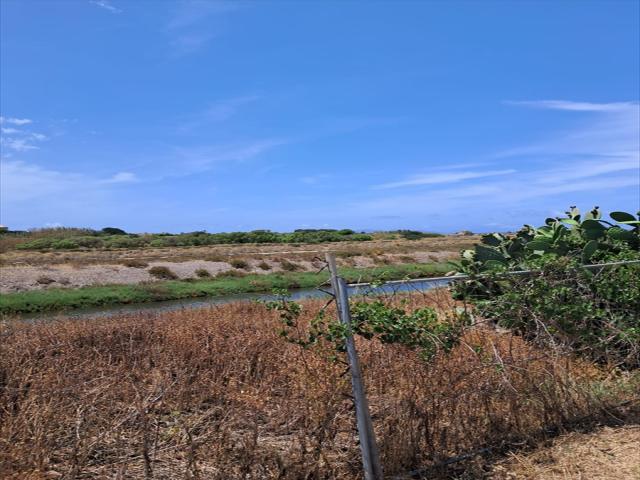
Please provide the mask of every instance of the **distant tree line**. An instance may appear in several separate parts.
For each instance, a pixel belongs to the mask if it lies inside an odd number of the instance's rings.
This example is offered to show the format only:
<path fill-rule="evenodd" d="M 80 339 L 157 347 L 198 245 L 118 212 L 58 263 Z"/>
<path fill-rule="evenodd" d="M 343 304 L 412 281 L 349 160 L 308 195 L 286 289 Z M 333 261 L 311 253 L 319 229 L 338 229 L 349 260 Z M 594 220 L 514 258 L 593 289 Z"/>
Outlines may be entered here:
<path fill-rule="evenodd" d="M 51 229 L 47 233 L 43 230 L 32 232 L 12 232 L 24 237 L 24 242 L 17 244 L 14 248 L 25 250 L 70 250 L 87 248 L 98 249 L 136 248 L 153 247 L 173 247 L 196 246 L 226 244 L 305 243 L 310 244 L 330 242 L 357 241 L 366 241 L 374 239 L 372 235 L 358 232 L 350 229 L 300 229 L 286 233 L 275 232 L 268 230 L 257 230 L 246 232 L 209 233 L 203 231 L 175 234 L 166 233 L 148 234 L 130 234 L 119 228 L 108 227 L 101 230 L 77 229 Z"/>

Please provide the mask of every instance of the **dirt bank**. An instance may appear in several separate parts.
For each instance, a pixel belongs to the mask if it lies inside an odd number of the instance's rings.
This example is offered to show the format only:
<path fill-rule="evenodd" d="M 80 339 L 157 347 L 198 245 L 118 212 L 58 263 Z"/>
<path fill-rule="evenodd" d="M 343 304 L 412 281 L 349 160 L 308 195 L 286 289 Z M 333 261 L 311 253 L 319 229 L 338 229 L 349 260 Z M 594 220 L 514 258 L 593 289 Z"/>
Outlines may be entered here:
<path fill-rule="evenodd" d="M 123 260 L 123 264 L 89 264 L 75 263 L 0 266 L 0 293 L 10 293 L 58 287 L 73 288 L 88 286 L 112 284 L 137 284 L 158 280 L 148 271 L 154 267 L 165 267 L 181 279 L 198 278 L 198 271 L 205 270 L 212 277 L 227 271 L 262 274 L 285 271 L 315 271 L 323 265 L 316 260 L 302 259 L 291 255 L 287 256 L 265 256 L 259 259 L 240 256 L 232 257 L 227 261 L 200 259 L 177 261 L 154 261 L 146 262 L 140 259 Z M 360 268 L 366 268 L 378 265 L 408 263 L 436 263 L 446 261 L 457 256 L 456 252 L 417 252 L 412 255 L 402 255 L 384 254 L 373 257 L 361 255 L 342 257 L 338 259 L 339 265 Z"/>

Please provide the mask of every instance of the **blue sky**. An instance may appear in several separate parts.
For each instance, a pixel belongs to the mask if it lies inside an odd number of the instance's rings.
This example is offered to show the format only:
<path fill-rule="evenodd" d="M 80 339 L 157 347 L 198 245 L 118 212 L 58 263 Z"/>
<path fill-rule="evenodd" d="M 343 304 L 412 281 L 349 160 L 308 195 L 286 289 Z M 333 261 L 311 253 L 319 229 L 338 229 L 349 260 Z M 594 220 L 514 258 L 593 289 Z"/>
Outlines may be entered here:
<path fill-rule="evenodd" d="M 569 205 L 636 211 L 640 206 L 640 1 L 494 2 L 268 2 L 100 0 L 55 1 L 1 0 L 0 112 L 2 116 L 0 222 L 16 229 L 49 226 L 117 226 L 132 231 L 215 231 L 323 227 L 367 229 L 412 228 L 442 232 L 506 230 L 562 213 Z"/>

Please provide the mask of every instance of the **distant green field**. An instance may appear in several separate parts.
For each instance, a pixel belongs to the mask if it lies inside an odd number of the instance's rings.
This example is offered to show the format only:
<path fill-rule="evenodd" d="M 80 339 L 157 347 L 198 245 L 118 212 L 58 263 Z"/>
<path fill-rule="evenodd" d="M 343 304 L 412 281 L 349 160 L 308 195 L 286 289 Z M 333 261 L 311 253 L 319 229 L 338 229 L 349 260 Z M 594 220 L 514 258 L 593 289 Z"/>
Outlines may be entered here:
<path fill-rule="evenodd" d="M 111 285 L 86 287 L 75 289 L 51 289 L 0 295 L 0 314 L 15 314 L 48 311 L 77 309 L 100 306 L 149 302 L 256 292 L 269 292 L 275 289 L 290 289 L 315 287 L 328 279 L 328 273 L 296 272 L 261 274 L 253 274 L 240 277 L 221 277 L 205 280 L 169 281 L 135 285 Z M 378 279 L 387 280 L 436 276 L 451 270 L 451 265 L 444 263 L 437 264 L 403 264 L 361 269 L 351 268 L 340 269 L 341 275 L 349 282 L 367 282 Z"/>

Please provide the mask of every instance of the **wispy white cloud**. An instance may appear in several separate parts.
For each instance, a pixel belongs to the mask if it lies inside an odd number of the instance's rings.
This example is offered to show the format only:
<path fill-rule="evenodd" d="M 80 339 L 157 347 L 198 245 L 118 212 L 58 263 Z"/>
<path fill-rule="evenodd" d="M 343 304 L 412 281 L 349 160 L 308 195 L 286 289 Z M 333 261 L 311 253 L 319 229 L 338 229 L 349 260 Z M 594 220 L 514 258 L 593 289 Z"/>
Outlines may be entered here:
<path fill-rule="evenodd" d="M 170 41 L 171 51 L 173 56 L 178 57 L 192 53 L 198 50 L 209 42 L 214 37 L 214 33 L 202 32 L 195 32 L 178 35 Z"/>
<path fill-rule="evenodd" d="M 92 176 L 77 172 L 67 172 L 44 167 L 31 163 L 3 158 L 0 162 L 0 184 L 1 202 L 4 207 L 21 203 L 30 202 L 39 198 L 49 198 L 55 205 L 56 197 L 73 195 L 77 192 L 94 192 L 98 193 L 113 184 L 130 183 L 137 180 L 136 176 L 129 172 L 123 172 L 117 173 L 111 177 L 103 178 Z"/>
<path fill-rule="evenodd" d="M 211 123 L 224 121 L 234 116 L 244 107 L 259 100 L 261 97 L 257 95 L 246 95 L 220 100 L 212 103 L 202 111 L 196 114 L 179 126 L 178 131 L 182 133 L 188 132 Z"/>
<path fill-rule="evenodd" d="M 223 145 L 209 145 L 190 147 L 178 147 L 174 148 L 170 163 L 170 172 L 167 176 L 184 176 L 209 170 L 217 166 L 230 163 L 242 163 L 253 159 L 277 147 L 290 143 L 288 139 L 278 138 L 272 138 L 242 143 Z"/>
<path fill-rule="evenodd" d="M 137 182 L 138 180 L 137 176 L 131 172 L 118 172 L 110 178 L 102 181 L 102 183 L 128 183 Z"/>
<path fill-rule="evenodd" d="M 123 12 L 124 11 L 120 9 L 111 4 L 112 3 L 108 0 L 90 0 L 89 3 L 108 11 L 113 14 L 119 14 Z"/>
<path fill-rule="evenodd" d="M 31 124 L 33 120 L 25 118 L 24 119 L 9 117 L 4 117 L 0 116 L 0 125 L 3 124 L 22 125 Z"/>
<path fill-rule="evenodd" d="M 310 175 L 304 176 L 299 178 L 300 182 L 307 185 L 316 185 L 332 177 L 330 176 L 332 175 L 321 173 L 320 174 Z"/>
<path fill-rule="evenodd" d="M 640 161 L 636 158 L 623 156 L 619 157 L 613 155 L 603 160 L 590 160 L 586 159 L 578 162 L 570 162 L 566 164 L 551 168 L 538 174 L 537 178 L 535 179 L 536 183 L 545 185 L 554 184 L 564 184 L 576 180 L 588 178 L 605 176 L 609 174 L 617 174 L 623 172 L 633 173 L 634 171 L 640 173 Z M 634 180 L 638 181 L 638 177 Z"/>
<path fill-rule="evenodd" d="M 44 141 L 48 139 L 49 138 L 45 135 L 40 133 L 34 132 L 33 132 L 29 134 L 30 138 L 31 138 L 37 141 Z"/>
<path fill-rule="evenodd" d="M 507 105 L 546 109 L 571 111 L 590 112 L 609 112 L 626 111 L 629 109 L 637 108 L 638 104 L 634 102 L 593 103 L 589 102 L 581 102 L 558 100 L 540 100 L 536 101 L 504 101 Z"/>
<path fill-rule="evenodd" d="M 170 37 L 170 52 L 173 57 L 180 57 L 197 51 L 206 45 L 212 39 L 219 34 L 219 28 L 214 28 L 210 21 L 213 17 L 231 12 L 240 8 L 237 3 L 226 1 L 192 0 L 179 2 L 168 23 L 166 29 Z"/>
<path fill-rule="evenodd" d="M 378 195 L 354 202 L 351 207 L 353 212 L 362 215 L 400 215 L 411 217 L 457 214 L 477 215 L 481 212 L 496 216 L 495 212 L 534 212 L 536 217 L 544 216 L 563 202 L 574 204 L 576 197 L 589 198 L 601 205 L 616 192 L 616 196 L 626 188 L 625 198 L 635 198 L 634 210 L 640 200 L 640 105 L 632 102 L 601 104 L 581 102 L 554 101 L 550 102 L 519 102 L 517 106 L 522 106 L 571 111 L 582 113 L 592 112 L 588 117 L 580 118 L 577 126 L 563 132 L 550 132 L 547 138 L 541 141 L 505 150 L 492 157 L 494 169 L 483 172 L 477 169 L 453 170 L 414 175 L 404 180 L 381 185 L 380 189 L 414 186 L 418 188 L 410 193 Z M 517 169 L 497 170 L 495 166 L 505 166 L 517 164 Z"/>
<path fill-rule="evenodd" d="M 17 152 L 25 152 L 31 150 L 36 150 L 40 148 L 33 144 L 26 138 L 19 138 L 0 136 L 0 146 L 6 149 L 11 150 Z"/>
<path fill-rule="evenodd" d="M 230 12 L 239 9 L 239 4 L 229 1 L 193 0 L 180 1 L 172 17 L 168 23 L 167 28 L 171 30 L 178 30 L 193 26 L 213 15 Z"/>
<path fill-rule="evenodd" d="M 506 175 L 516 173 L 516 169 L 505 169 L 501 170 L 481 171 L 463 171 L 435 172 L 412 175 L 408 178 L 400 181 L 387 183 L 372 187 L 378 189 L 386 189 L 425 185 L 433 185 L 449 183 L 454 183 L 466 180 L 493 176 Z"/>
<path fill-rule="evenodd" d="M 204 119 L 211 121 L 220 121 L 225 120 L 236 114 L 242 107 L 256 101 L 260 98 L 258 95 L 246 95 L 227 99 L 217 102 L 208 107 L 203 114 Z"/>
<path fill-rule="evenodd" d="M 495 154 L 494 158 L 525 157 L 535 157 L 539 162 L 544 160 L 558 162 L 579 158 L 585 160 L 593 160 L 600 158 L 602 162 L 613 160 L 625 159 L 631 162 L 638 162 L 640 158 L 640 104 L 633 102 L 603 103 L 605 104 L 553 101 L 564 105 L 563 109 L 584 112 L 594 112 L 595 116 L 578 128 L 559 134 L 553 134 L 548 139 L 531 144 L 508 149 Z M 546 106 L 546 102 L 524 102 L 526 106 L 541 104 Z M 523 101 L 517 104 L 522 105 Z"/>
<path fill-rule="evenodd" d="M 11 152 L 25 152 L 39 149 L 36 143 L 48 140 L 47 136 L 41 133 L 30 131 L 23 128 L 19 129 L 12 127 L 0 127 L 0 144 L 3 154 L 11 156 Z M 24 127 L 32 123 L 31 119 L 25 119 L 0 117 L 0 124 L 17 125 Z"/>
<path fill-rule="evenodd" d="M 83 183 L 83 176 L 76 174 L 64 174 L 60 172 L 46 169 L 19 161 L 13 161 L 1 160 L 0 165 L 2 175 L 0 175 L 2 204 L 7 205 L 12 203 L 29 201 L 39 197 L 65 193 L 70 188 Z"/>
<path fill-rule="evenodd" d="M 0 214 L 5 222 L 13 228 L 22 229 L 53 223 L 60 222 L 66 225 L 101 226 L 115 223 L 126 217 L 125 213 L 134 207 L 124 196 L 129 194 L 127 183 L 108 181 L 118 178 L 118 174 L 104 177 L 68 170 L 41 166 L 31 162 L 17 161 L 2 158 L 0 162 Z M 147 205 L 146 210 L 154 210 Z"/>

